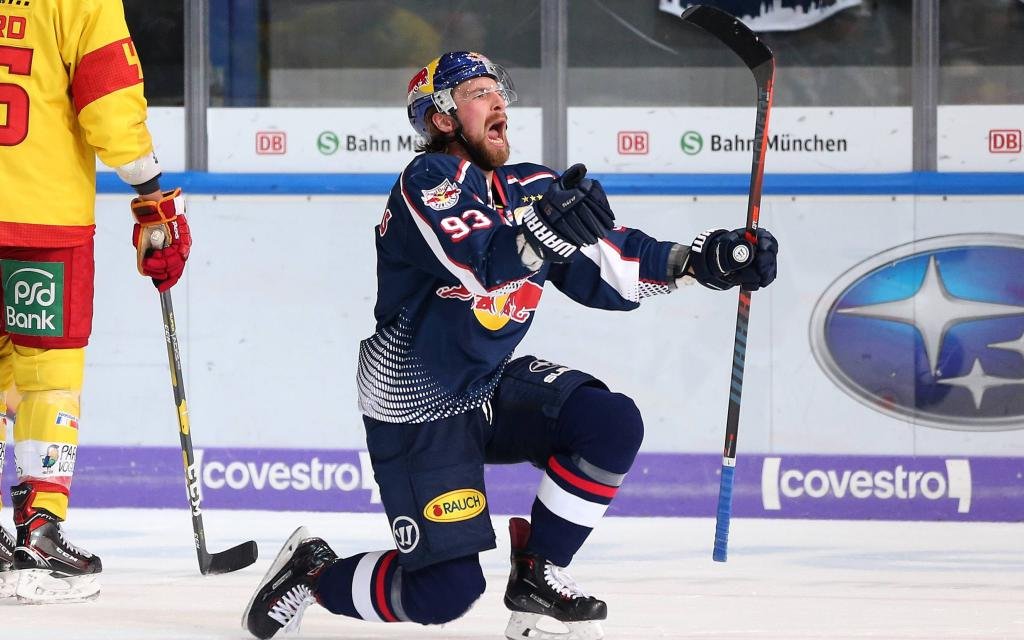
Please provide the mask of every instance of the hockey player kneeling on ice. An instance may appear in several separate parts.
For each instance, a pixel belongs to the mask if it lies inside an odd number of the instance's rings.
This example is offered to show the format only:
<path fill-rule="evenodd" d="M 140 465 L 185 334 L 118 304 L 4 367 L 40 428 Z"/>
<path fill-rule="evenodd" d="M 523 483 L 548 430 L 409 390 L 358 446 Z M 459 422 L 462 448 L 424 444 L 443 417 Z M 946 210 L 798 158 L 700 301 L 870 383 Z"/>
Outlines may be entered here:
<path fill-rule="evenodd" d="M 643 232 L 614 225 L 614 216 L 599 182 L 586 178 L 586 168 L 576 164 L 560 175 L 541 164 L 508 164 L 507 107 L 517 98 L 506 71 L 478 53 L 450 52 L 427 64 L 409 84 L 408 116 L 427 143 L 398 178 L 376 230 L 378 290 L 375 333 L 361 343 L 357 379 L 369 453 L 396 547 L 338 557 L 324 541 L 297 529 L 273 563 L 243 613 L 243 626 L 260 639 L 298 627 L 304 608 L 315 602 L 337 614 L 372 621 L 442 624 L 462 616 L 486 589 L 478 554 L 496 546 L 484 487 L 484 464 L 530 463 L 544 471 L 531 511 L 531 522 L 516 517 L 510 522 L 512 568 L 503 602 L 513 613 L 505 634 L 510 638 L 581 640 L 603 637 L 598 622 L 608 616 L 606 603 L 584 591 L 565 570 L 626 479 L 643 438 L 643 421 L 634 401 L 587 373 L 536 357 L 511 355 L 531 324 L 546 281 L 583 305 L 612 310 L 634 310 L 644 298 L 674 291 L 682 281 L 696 281 L 718 291 L 740 286 L 753 291 L 775 280 L 777 243 L 769 232 L 759 229 L 756 244 L 745 241 L 743 230 L 710 230 L 686 245 L 657 241 Z M 540 629 L 541 617 L 558 620 L 560 632 Z"/>

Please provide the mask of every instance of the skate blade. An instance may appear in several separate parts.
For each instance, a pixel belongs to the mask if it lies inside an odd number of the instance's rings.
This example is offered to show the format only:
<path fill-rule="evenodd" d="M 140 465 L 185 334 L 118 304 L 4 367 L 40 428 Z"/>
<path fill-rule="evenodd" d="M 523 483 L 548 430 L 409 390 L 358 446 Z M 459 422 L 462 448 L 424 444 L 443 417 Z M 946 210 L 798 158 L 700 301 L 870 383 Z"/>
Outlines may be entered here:
<path fill-rule="evenodd" d="M 505 631 L 506 638 L 510 640 L 601 640 L 604 636 L 603 630 L 598 622 L 594 621 L 568 622 L 557 621 L 550 617 L 539 614 L 520 612 L 513 612 Z M 560 626 L 564 630 L 555 630 Z"/>
<path fill-rule="evenodd" d="M 254 591 L 242 615 L 241 622 L 241 626 L 243 630 L 248 630 L 247 622 L 249 615 L 257 596 L 264 586 L 271 581 L 274 577 L 288 561 L 301 541 L 311 536 L 308 530 L 305 526 L 299 526 L 288 539 L 264 576 Z"/>
<path fill-rule="evenodd" d="M 18 579 L 17 573 L 13 570 L 0 572 L 0 599 L 9 598 L 15 596 Z"/>
<path fill-rule="evenodd" d="M 96 599 L 100 592 L 100 585 L 96 581 L 96 575 L 92 574 L 59 578 L 52 575 L 50 571 L 43 569 L 27 569 L 16 571 L 18 578 L 15 592 L 18 602 L 26 604 L 57 604 L 86 602 Z"/>

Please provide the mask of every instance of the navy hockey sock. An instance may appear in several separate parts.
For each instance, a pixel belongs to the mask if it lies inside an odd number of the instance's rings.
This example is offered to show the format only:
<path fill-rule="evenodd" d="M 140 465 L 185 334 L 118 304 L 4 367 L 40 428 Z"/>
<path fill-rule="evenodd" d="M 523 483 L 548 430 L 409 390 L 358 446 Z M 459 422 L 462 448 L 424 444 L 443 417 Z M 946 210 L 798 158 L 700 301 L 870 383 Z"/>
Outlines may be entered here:
<path fill-rule="evenodd" d="M 572 451 L 551 456 L 532 508 L 532 532 L 526 549 L 560 566 L 567 566 L 610 504 L 633 462 L 643 438 L 642 419 L 634 403 L 627 396 L 592 387 L 582 387 L 573 392 L 562 408 L 557 425 L 559 442 Z"/>
<path fill-rule="evenodd" d="M 444 624 L 462 616 L 484 592 L 486 584 L 477 554 L 447 561 L 412 572 L 405 573 L 402 589 L 402 600 L 406 614 L 410 620 L 424 624 Z"/>
<path fill-rule="evenodd" d="M 399 566 L 397 550 L 364 553 L 339 560 L 323 572 L 317 585 L 317 596 L 320 603 L 332 613 L 369 621 L 396 622 L 408 621 L 423 624 L 442 624 L 462 616 L 484 591 L 485 581 L 476 555 L 451 560 L 424 568 L 414 572 L 406 572 Z"/>
<path fill-rule="evenodd" d="M 321 575 L 316 588 L 318 600 L 326 608 L 333 613 L 370 621 L 395 622 L 400 620 L 393 609 L 391 588 L 395 574 L 399 567 L 397 560 L 398 551 L 392 550 L 362 553 L 339 560 L 325 570 Z"/>

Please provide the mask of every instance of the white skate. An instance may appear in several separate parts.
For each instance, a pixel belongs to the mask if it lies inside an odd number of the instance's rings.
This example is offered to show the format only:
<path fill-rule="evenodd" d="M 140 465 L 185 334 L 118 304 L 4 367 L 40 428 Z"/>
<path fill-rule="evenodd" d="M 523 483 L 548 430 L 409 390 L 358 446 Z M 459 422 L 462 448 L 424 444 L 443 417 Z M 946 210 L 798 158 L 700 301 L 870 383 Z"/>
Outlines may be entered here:
<path fill-rule="evenodd" d="M 96 599 L 100 592 L 100 584 L 95 580 L 96 574 L 90 574 L 67 577 L 55 577 L 49 570 L 41 569 L 25 569 L 12 572 L 18 576 L 15 593 L 19 602 L 27 604 L 41 604 L 85 602 Z"/>
<path fill-rule="evenodd" d="M 561 622 L 550 617 L 539 614 L 523 612 L 513 612 L 505 631 L 505 636 L 510 640 L 600 640 L 605 636 L 601 624 L 595 621 Z"/>

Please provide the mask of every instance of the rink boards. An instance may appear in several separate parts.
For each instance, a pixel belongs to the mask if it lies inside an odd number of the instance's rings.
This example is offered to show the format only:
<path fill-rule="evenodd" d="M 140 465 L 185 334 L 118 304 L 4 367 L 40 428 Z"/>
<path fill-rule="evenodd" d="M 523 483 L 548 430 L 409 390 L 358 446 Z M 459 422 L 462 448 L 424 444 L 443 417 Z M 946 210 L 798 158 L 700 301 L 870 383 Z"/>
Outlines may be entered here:
<path fill-rule="evenodd" d="M 753 295 L 740 427 L 736 515 L 771 517 L 1020 520 L 1024 511 L 1024 290 L 1018 281 L 1024 265 L 1024 196 L 971 194 L 955 195 L 916 195 L 900 188 L 874 195 L 777 193 L 766 195 L 760 220 L 781 239 L 780 278 L 770 289 Z M 381 180 L 368 175 L 369 195 L 192 195 L 187 207 L 195 241 L 186 278 L 173 290 L 194 445 L 203 451 L 203 488 L 209 507 L 376 511 L 354 390 L 357 342 L 372 332 L 375 283 L 372 231 L 384 208 Z M 637 465 L 609 513 L 624 515 L 711 515 L 717 489 L 731 362 L 736 295 L 693 287 L 644 302 L 638 311 L 625 314 L 583 309 L 548 286 L 529 335 L 517 352 L 586 370 L 635 399 L 645 418 L 646 438 Z M 136 273 L 123 197 L 103 194 L 98 205 L 96 312 L 87 368 L 74 501 L 95 506 L 181 506 L 184 490 L 157 295 Z M 657 237 L 686 242 L 705 228 L 742 225 L 744 195 L 638 195 L 620 182 L 610 191 L 619 222 Z M 489 469 L 490 508 L 497 513 L 525 511 L 537 485 L 535 469 Z"/>
<path fill-rule="evenodd" d="M 740 457 L 734 491 L 734 515 L 741 517 L 837 519 L 1020 521 L 1024 508 L 1024 491 L 1021 487 L 1024 464 L 1023 458 L 991 457 L 766 455 L 751 454 Z M 366 451 L 353 450 L 209 448 L 196 451 L 205 509 L 263 509 L 277 511 L 330 511 L 383 512 Z M 89 446 L 79 450 L 73 502 L 80 507 L 180 508 L 186 506 L 180 450 L 174 448 Z M 608 512 L 612 516 L 673 516 L 710 517 L 716 512 L 720 458 L 705 454 L 642 452 Z M 529 513 L 540 478 L 540 471 L 526 464 L 486 467 L 487 509 L 494 515 Z"/>

